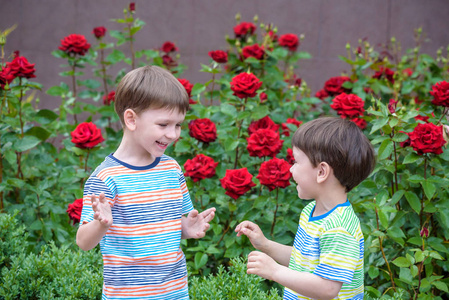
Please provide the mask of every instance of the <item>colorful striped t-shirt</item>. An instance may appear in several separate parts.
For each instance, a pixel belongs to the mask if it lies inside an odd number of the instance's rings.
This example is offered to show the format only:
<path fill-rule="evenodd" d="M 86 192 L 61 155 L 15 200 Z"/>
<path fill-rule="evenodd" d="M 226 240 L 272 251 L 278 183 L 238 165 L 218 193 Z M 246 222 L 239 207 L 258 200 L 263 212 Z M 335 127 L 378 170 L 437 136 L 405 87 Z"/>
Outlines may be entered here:
<path fill-rule="evenodd" d="M 120 161 L 111 154 L 104 161 L 92 174 L 85 184 L 81 220 L 81 225 L 93 221 L 93 213 L 90 197 L 92 193 L 98 195 L 103 191 L 112 209 L 113 223 L 100 243 L 104 265 L 103 278 L 104 278 L 102 299 L 188 299 L 187 271 L 185 257 L 180 247 L 181 235 L 181 216 L 193 210 L 192 204 L 182 171 L 178 163 L 170 157 L 165 155 L 156 159 L 152 164 L 144 167 L 136 167 Z"/>
<path fill-rule="evenodd" d="M 312 273 L 329 280 L 343 282 L 342 287 L 336 299 L 363 299 L 364 287 L 364 239 L 359 220 L 355 214 L 349 201 L 338 205 L 330 211 L 323 215 L 312 217 L 315 207 L 315 201 L 306 206 L 301 213 L 297 232 L 295 238 L 289 265 L 289 268 L 298 271 Z M 284 289 L 284 299 L 312 299 L 298 294 L 287 288 Z"/>

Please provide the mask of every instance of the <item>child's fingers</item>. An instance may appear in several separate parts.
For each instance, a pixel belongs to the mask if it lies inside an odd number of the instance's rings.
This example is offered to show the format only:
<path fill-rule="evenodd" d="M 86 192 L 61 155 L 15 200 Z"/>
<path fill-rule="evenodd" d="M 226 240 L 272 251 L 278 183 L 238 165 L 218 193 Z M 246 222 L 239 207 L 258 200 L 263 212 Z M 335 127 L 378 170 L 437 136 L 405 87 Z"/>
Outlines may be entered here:
<path fill-rule="evenodd" d="M 188 218 L 193 218 L 197 217 L 199 213 L 198 212 L 197 210 L 193 210 L 188 214 Z"/>

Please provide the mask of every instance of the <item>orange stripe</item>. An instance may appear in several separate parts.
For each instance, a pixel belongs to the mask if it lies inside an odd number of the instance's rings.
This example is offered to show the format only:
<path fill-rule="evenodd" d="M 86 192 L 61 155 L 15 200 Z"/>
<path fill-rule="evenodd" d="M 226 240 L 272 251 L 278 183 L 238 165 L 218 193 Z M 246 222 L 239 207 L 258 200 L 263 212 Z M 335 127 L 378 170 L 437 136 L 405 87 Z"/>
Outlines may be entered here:
<path fill-rule="evenodd" d="M 170 292 L 183 289 L 187 285 L 187 281 L 186 276 L 180 279 L 169 281 L 163 284 L 153 285 L 147 285 L 139 287 L 126 287 L 120 286 L 116 287 L 112 286 L 104 286 L 104 293 L 108 296 L 138 296 L 142 297 L 146 296 L 159 295 L 165 292 Z"/>

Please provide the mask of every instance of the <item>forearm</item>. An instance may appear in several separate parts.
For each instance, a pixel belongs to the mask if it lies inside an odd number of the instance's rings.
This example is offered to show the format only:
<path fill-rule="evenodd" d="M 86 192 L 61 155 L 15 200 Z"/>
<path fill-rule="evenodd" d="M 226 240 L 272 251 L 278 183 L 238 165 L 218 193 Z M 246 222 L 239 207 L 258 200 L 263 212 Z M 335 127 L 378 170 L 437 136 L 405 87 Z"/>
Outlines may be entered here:
<path fill-rule="evenodd" d="M 311 273 L 295 271 L 283 266 L 278 265 L 278 268 L 272 274 L 272 278 L 268 278 L 302 295 L 310 298 L 325 299 L 332 299 L 337 296 L 342 286 L 342 282 L 333 281 L 325 279 L 317 275 Z"/>
<path fill-rule="evenodd" d="M 102 225 L 98 220 L 94 220 L 90 222 L 79 227 L 76 237 L 76 243 L 81 249 L 86 251 L 94 248 L 101 240 L 108 230 L 110 226 Z"/>
<path fill-rule="evenodd" d="M 272 258 L 277 262 L 283 266 L 288 267 L 291 255 L 292 250 L 291 246 L 284 245 L 267 239 L 263 246 L 259 247 L 258 251 L 259 250 L 270 256 Z"/>

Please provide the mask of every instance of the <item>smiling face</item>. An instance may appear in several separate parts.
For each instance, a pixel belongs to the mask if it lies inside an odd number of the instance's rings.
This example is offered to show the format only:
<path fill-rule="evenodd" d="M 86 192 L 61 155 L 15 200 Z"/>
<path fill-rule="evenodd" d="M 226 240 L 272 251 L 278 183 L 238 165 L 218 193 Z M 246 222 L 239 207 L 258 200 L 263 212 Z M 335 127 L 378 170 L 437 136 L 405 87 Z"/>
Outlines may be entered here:
<path fill-rule="evenodd" d="M 180 137 L 181 130 L 181 126 L 186 114 L 175 109 L 172 110 L 163 108 L 164 109 L 148 109 L 135 116 L 135 127 L 133 132 L 135 152 L 142 154 L 143 153 L 150 154 L 152 160 L 163 155 L 168 146 Z"/>
<path fill-rule="evenodd" d="M 290 169 L 290 171 L 294 180 L 297 184 L 298 197 L 302 199 L 315 199 L 318 185 L 317 180 L 317 176 L 319 172 L 319 168 L 313 166 L 306 154 L 301 150 L 299 148 L 293 147 L 293 154 L 295 161 L 294 165 Z"/>

